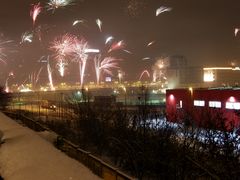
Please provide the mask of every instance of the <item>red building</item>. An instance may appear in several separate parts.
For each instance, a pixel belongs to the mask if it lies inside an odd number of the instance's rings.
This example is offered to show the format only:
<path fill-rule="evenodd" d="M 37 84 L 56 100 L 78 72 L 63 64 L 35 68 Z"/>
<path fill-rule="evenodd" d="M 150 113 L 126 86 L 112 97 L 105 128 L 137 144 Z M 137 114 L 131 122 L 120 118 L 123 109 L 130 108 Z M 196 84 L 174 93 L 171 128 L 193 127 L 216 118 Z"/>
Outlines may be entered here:
<path fill-rule="evenodd" d="M 184 121 L 189 120 L 194 124 L 198 126 L 205 127 L 213 128 L 213 127 L 230 129 L 235 128 L 239 128 L 240 124 L 240 88 L 221 88 L 199 89 L 194 89 L 190 88 L 188 89 L 175 89 L 167 90 L 166 95 L 166 106 L 167 120 L 175 122 L 180 122 Z"/>

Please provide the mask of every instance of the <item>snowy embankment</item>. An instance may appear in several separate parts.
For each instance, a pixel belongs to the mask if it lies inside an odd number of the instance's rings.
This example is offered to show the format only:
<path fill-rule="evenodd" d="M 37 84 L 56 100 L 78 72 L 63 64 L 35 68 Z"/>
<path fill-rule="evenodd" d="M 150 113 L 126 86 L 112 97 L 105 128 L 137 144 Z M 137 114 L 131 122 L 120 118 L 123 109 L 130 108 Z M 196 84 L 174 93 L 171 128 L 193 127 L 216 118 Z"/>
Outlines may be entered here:
<path fill-rule="evenodd" d="M 0 130 L 3 134 L 2 141 L 3 139 L 4 143 L 0 145 L 0 173 L 2 177 L 6 180 L 73 180 L 91 180 L 100 179 L 84 166 L 75 160 L 70 158 L 60 151 L 58 150 L 49 142 L 40 137 L 37 133 L 29 129 L 18 124 L 0 112 Z"/>

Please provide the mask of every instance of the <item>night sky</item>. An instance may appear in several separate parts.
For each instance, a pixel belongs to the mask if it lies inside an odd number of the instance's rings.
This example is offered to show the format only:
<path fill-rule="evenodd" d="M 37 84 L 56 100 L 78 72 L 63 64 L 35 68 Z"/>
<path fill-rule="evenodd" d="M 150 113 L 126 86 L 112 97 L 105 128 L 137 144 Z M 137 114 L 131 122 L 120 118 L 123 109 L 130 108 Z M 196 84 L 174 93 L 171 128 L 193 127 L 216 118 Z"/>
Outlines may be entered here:
<path fill-rule="evenodd" d="M 105 38 L 111 35 L 114 36 L 116 41 L 123 40 L 126 44 L 125 49 L 132 52 L 134 54 L 129 54 L 121 50 L 112 53 L 111 56 L 122 59 L 120 63 L 121 69 L 126 72 L 126 79 L 138 79 L 140 73 L 145 69 L 151 70 L 151 68 L 158 57 L 164 57 L 174 55 L 182 55 L 186 57 L 189 66 L 201 65 L 206 66 L 227 66 L 231 62 L 240 63 L 240 33 L 236 38 L 234 35 L 234 29 L 240 27 L 240 0 L 234 0 L 147 0 L 78 0 L 72 5 L 56 9 L 55 12 L 43 10 L 37 18 L 34 28 L 29 13 L 32 4 L 40 1 L 42 6 L 46 5 L 47 1 L 17 0 L 2 0 L 0 8 L 0 31 L 2 40 L 12 40 L 14 41 L 7 50 L 6 65 L 0 63 L 1 84 L 11 70 L 15 75 L 15 81 L 22 83 L 28 78 L 28 74 L 39 69 L 41 67 L 45 67 L 44 63 L 38 62 L 40 57 L 53 54 L 49 49 L 49 44 L 54 38 L 67 32 L 84 37 L 92 48 L 105 49 L 104 44 Z M 29 43 L 19 44 L 21 40 L 21 35 L 26 31 L 30 31 L 40 26 L 42 29 L 42 40 L 40 43 L 35 36 L 33 42 Z M 78 81 L 78 71 L 73 64 L 69 64 L 66 76 L 63 80 Z M 92 81 L 96 79 L 90 59 L 87 66 L 86 75 L 87 80 Z M 161 6 L 171 7 L 172 11 L 163 13 L 156 17 L 156 9 Z M 86 20 L 85 25 L 72 26 L 73 20 L 82 19 Z M 57 71 L 55 67 L 55 60 L 51 58 L 51 64 L 54 71 L 54 79 L 59 79 Z M 100 32 L 95 22 L 97 18 L 101 19 L 103 23 L 102 28 L 102 32 Z M 47 78 L 46 70 L 42 70 L 41 79 Z M 147 48 L 147 44 L 152 41 L 156 42 Z M 149 57 L 152 59 L 145 61 L 141 60 L 145 57 Z"/>

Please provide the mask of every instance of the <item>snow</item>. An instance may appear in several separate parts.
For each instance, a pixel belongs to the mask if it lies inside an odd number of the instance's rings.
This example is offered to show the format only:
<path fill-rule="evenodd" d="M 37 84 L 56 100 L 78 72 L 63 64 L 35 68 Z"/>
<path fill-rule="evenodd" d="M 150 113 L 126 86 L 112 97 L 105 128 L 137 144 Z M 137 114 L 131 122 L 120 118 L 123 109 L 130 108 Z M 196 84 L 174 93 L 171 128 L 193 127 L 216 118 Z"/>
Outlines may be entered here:
<path fill-rule="evenodd" d="M 95 175 L 88 169 L 77 161 L 69 157 L 57 149 L 48 141 L 41 137 L 43 134 L 46 138 L 46 131 L 40 136 L 35 132 L 29 129 L 18 124 L 0 112 L 0 130 L 3 134 L 3 138 L 1 139 L 5 142 L 0 146 L 0 173 L 2 177 L 6 180 L 73 180 L 96 180 L 100 178 Z"/>

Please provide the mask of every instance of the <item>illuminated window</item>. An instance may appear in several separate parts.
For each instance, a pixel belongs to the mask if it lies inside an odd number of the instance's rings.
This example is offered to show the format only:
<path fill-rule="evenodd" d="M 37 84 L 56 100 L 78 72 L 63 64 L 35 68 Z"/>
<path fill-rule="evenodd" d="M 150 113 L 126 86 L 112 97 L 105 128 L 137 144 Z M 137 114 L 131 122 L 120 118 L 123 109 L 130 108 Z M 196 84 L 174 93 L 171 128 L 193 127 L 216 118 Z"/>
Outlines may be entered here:
<path fill-rule="evenodd" d="M 209 107 L 217 108 L 221 108 L 221 102 L 217 101 L 209 101 Z"/>
<path fill-rule="evenodd" d="M 226 109 L 232 109 L 239 110 L 240 108 L 240 102 L 226 102 Z"/>
<path fill-rule="evenodd" d="M 194 106 L 201 106 L 201 107 L 205 106 L 205 101 L 203 100 L 194 100 Z"/>
<path fill-rule="evenodd" d="M 180 109 L 182 108 L 182 100 L 180 100 L 178 104 L 175 106 Z"/>

